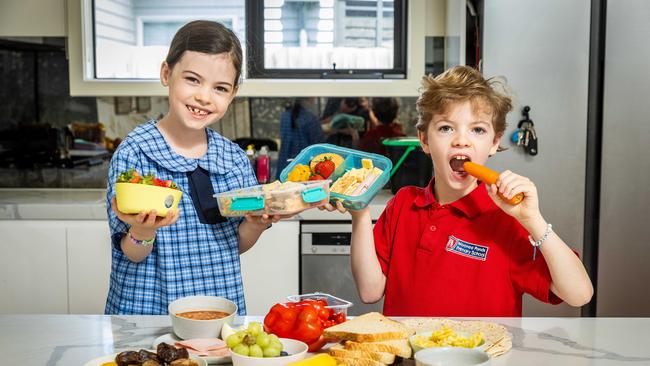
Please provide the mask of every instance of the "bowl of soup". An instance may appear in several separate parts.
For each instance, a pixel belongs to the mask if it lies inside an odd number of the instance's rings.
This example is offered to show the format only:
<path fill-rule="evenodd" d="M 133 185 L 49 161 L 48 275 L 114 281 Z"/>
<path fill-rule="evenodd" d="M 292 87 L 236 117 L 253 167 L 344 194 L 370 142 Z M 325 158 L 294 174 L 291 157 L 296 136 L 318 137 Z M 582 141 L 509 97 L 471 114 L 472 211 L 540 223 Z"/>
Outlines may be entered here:
<path fill-rule="evenodd" d="M 172 328 L 175 334 L 181 339 L 204 338 L 219 338 L 223 324 L 231 324 L 237 313 L 237 305 L 233 302 L 223 297 L 211 296 L 190 296 L 177 299 L 169 304 L 168 309 L 172 324 Z"/>

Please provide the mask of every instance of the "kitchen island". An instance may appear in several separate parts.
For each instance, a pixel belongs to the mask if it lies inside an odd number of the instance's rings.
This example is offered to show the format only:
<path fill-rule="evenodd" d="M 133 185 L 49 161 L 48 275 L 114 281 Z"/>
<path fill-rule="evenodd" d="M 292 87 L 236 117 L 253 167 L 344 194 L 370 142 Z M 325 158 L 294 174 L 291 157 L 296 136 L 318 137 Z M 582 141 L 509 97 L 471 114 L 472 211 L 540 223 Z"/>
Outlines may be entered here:
<path fill-rule="evenodd" d="M 169 316 L 114 316 L 92 315 L 0 315 L 0 353 L 3 365 L 41 365 L 54 366 L 83 365 L 88 361 L 104 355 L 131 349 L 150 348 L 155 338 L 172 332 Z M 650 318 L 489 318 L 484 320 L 504 324 L 512 335 L 513 348 L 507 353 L 492 360 L 493 366 L 506 365 L 650 365 L 650 353 L 649 340 Z M 250 321 L 262 321 L 261 317 L 237 317 L 234 324 L 244 324 Z"/>

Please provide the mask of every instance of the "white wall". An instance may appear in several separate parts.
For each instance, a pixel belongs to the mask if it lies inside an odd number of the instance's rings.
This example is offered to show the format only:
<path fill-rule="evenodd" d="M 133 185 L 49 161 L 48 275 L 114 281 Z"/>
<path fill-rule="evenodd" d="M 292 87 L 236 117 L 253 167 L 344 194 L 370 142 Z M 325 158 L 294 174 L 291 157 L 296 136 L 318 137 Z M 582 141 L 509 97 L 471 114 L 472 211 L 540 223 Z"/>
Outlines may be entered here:
<path fill-rule="evenodd" d="M 514 110 L 508 117 L 509 127 L 502 141 L 502 146 L 509 146 L 509 150 L 496 155 L 489 164 L 501 170 L 508 169 L 533 179 L 538 189 L 541 211 L 547 221 L 553 224 L 553 229 L 572 247 L 582 253 L 586 142 L 588 68 L 590 9 L 590 0 L 487 0 L 485 4 L 484 31 L 484 75 L 489 76 L 502 75 L 506 77 L 515 95 Z M 522 149 L 511 144 L 509 138 L 521 115 L 523 105 L 531 106 L 531 118 L 535 123 L 539 145 L 539 154 L 534 157 L 524 155 Z M 578 316 L 580 311 L 563 304 L 557 307 L 546 305 L 527 297 L 524 304 L 524 316 Z"/>

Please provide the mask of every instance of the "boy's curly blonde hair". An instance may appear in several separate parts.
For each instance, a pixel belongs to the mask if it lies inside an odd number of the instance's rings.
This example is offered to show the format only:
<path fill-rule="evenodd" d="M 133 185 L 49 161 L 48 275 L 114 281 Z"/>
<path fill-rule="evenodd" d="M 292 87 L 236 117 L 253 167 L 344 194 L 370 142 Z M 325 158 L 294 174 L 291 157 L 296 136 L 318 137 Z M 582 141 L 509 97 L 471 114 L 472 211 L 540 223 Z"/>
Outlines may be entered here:
<path fill-rule="evenodd" d="M 480 109 L 494 116 L 491 121 L 497 137 L 503 136 L 506 126 L 505 116 L 512 110 L 511 98 L 499 92 L 494 88 L 502 85 L 501 81 L 494 78 L 485 79 L 479 71 L 467 66 L 457 66 L 447 70 L 435 78 L 429 75 L 423 78 L 421 93 L 416 103 L 418 114 L 418 121 L 415 127 L 421 132 L 426 133 L 427 129 L 435 114 L 441 114 L 446 112 L 450 105 L 461 102 L 470 101 L 475 111 Z"/>

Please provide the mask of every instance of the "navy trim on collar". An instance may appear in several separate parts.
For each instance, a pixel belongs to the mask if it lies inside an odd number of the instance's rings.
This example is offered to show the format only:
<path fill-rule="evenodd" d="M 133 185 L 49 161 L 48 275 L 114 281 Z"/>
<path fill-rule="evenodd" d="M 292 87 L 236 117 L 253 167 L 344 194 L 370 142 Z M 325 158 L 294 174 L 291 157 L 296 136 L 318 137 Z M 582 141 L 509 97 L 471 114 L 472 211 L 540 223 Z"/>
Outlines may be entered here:
<path fill-rule="evenodd" d="M 210 128 L 206 128 L 206 132 L 208 140 L 208 149 L 205 155 L 199 159 L 187 158 L 175 152 L 166 141 L 157 127 L 157 121 L 151 120 L 137 127 L 130 135 L 136 140 L 144 142 L 137 144 L 141 151 L 158 164 L 171 171 L 182 172 L 192 172 L 199 166 L 211 173 L 220 174 L 225 174 L 232 170 L 234 162 L 233 158 L 238 153 L 237 149 L 241 150 L 237 145 L 223 137 Z"/>

